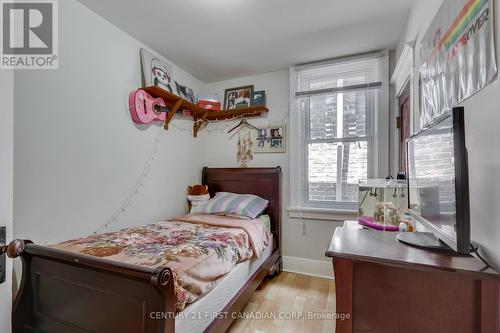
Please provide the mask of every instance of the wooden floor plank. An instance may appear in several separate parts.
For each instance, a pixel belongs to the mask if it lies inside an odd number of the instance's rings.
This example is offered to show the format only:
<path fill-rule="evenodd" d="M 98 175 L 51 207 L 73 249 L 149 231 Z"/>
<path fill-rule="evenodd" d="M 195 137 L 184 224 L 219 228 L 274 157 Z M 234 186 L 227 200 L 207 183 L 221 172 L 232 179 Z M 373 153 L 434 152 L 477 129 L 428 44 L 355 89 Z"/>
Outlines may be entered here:
<path fill-rule="evenodd" d="M 280 276 L 270 281 L 266 281 L 261 289 L 257 290 L 244 310 L 245 314 L 253 317 L 249 319 L 237 319 L 227 331 L 231 333 L 272 333 L 276 332 L 291 333 L 304 333 L 308 332 L 331 333 L 335 331 L 335 323 L 333 319 L 307 319 L 308 313 L 328 313 L 333 314 L 335 310 L 335 289 L 333 280 L 284 272 Z M 293 319 L 294 316 L 302 317 Z"/>

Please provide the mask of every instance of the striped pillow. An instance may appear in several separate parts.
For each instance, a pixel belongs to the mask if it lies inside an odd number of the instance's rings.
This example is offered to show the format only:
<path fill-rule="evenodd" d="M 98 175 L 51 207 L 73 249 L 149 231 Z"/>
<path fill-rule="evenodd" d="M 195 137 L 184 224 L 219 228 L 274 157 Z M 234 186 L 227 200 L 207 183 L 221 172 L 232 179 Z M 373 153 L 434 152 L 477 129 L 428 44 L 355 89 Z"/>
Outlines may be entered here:
<path fill-rule="evenodd" d="M 238 194 L 226 192 L 218 192 L 214 197 L 204 204 L 192 207 L 191 213 L 228 214 L 232 214 L 240 216 L 248 217 L 253 219 L 260 215 L 266 208 L 269 202 L 269 201 L 255 195 L 249 194 Z"/>

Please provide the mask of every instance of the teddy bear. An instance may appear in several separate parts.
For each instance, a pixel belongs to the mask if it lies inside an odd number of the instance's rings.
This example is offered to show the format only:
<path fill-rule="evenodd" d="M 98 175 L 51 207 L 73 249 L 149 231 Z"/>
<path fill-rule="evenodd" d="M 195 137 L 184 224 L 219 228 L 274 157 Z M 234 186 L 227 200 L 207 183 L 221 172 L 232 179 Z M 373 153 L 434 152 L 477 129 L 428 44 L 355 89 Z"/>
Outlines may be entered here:
<path fill-rule="evenodd" d="M 192 206 L 196 206 L 201 205 L 205 203 L 210 199 L 210 195 L 208 190 L 208 186 L 196 184 L 197 185 L 194 185 L 188 186 L 188 192 L 187 196 L 189 211 L 191 211 Z"/>

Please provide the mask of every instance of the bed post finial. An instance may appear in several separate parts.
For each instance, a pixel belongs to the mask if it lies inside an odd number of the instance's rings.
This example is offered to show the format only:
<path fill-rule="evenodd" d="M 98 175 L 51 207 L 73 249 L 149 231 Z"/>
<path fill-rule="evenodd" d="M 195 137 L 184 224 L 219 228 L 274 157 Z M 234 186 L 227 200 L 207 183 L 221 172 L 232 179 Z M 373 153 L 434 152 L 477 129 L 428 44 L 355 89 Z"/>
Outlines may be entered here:
<path fill-rule="evenodd" d="M 160 267 L 156 269 L 155 270 L 151 277 L 151 283 L 157 287 L 161 289 L 168 285 L 169 283 L 173 282 L 173 275 L 171 269 L 167 267 Z"/>
<path fill-rule="evenodd" d="M 13 259 L 16 258 L 24 251 L 25 247 L 25 241 L 18 239 L 11 241 L 9 245 L 5 245 L 1 247 L 0 248 L 0 254 L 6 253 L 8 257 Z"/>

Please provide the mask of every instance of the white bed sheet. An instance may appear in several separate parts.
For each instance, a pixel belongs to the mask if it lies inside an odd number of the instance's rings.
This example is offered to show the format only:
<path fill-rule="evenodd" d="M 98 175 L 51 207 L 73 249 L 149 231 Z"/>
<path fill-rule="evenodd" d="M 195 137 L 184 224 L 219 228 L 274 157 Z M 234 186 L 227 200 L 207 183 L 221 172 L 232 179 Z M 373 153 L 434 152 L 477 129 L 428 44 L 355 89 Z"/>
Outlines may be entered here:
<path fill-rule="evenodd" d="M 260 259 L 251 259 L 238 264 L 230 271 L 214 289 L 200 299 L 186 307 L 183 311 L 179 312 L 175 324 L 175 330 L 179 333 L 200 333 L 204 331 L 213 320 L 218 312 L 222 310 L 229 301 L 234 297 L 249 278 L 256 272 L 272 253 L 273 243 L 272 235 L 269 244 L 265 249 Z"/>

